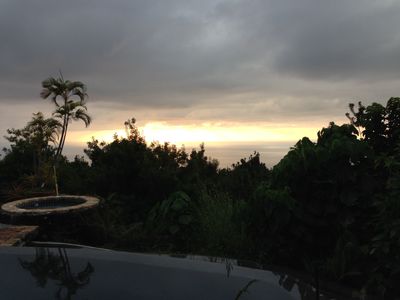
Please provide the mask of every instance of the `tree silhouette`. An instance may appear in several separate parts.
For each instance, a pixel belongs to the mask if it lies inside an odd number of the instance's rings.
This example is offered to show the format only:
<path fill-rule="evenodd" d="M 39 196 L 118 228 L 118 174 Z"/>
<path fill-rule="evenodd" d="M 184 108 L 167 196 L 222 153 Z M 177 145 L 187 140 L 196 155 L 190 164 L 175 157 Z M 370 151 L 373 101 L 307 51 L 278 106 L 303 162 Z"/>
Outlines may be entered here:
<path fill-rule="evenodd" d="M 20 264 L 24 269 L 29 271 L 33 277 L 35 277 L 37 281 L 37 285 L 42 288 L 45 288 L 49 280 L 55 281 L 58 287 L 55 296 L 56 299 L 71 299 L 76 294 L 78 290 L 86 286 L 90 283 L 90 276 L 94 271 L 94 267 L 89 263 L 87 263 L 85 268 L 81 271 L 77 273 L 72 272 L 67 253 L 66 248 L 57 248 L 58 252 L 58 255 L 54 253 L 48 248 L 35 248 L 35 259 L 32 261 L 28 261 L 19 259 Z"/>
<path fill-rule="evenodd" d="M 33 149 L 33 171 L 37 176 L 43 163 L 46 159 L 49 151 L 49 144 L 51 143 L 56 144 L 62 125 L 58 120 L 51 118 L 44 118 L 43 112 L 33 113 L 33 119 L 22 129 L 8 129 L 7 132 L 10 135 L 5 137 L 9 142 L 13 144 L 12 147 L 20 147 L 23 145 L 30 145 Z"/>
<path fill-rule="evenodd" d="M 88 96 L 86 92 L 86 87 L 81 81 L 75 81 L 65 80 L 60 72 L 60 77 L 56 78 L 50 77 L 42 82 L 42 89 L 40 96 L 44 99 L 50 98 L 56 107 L 55 111 L 53 112 L 53 116 L 60 119 L 62 123 L 61 133 L 55 157 L 55 165 L 57 165 L 59 157 L 61 156 L 63 150 L 68 129 L 70 122 L 79 120 L 83 121 L 86 127 L 91 123 L 91 117 L 87 114 L 86 100 Z M 56 168 L 54 165 L 54 173 L 56 189 L 56 193 L 58 196 L 58 187 L 56 173 Z"/>

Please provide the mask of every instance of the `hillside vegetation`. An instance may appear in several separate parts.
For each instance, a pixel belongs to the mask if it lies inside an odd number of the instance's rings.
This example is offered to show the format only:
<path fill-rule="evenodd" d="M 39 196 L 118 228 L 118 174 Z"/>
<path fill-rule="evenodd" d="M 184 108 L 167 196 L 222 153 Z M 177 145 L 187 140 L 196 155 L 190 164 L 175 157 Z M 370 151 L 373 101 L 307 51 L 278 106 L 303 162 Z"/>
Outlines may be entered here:
<path fill-rule="evenodd" d="M 385 106 L 375 103 L 368 106 L 350 104 L 349 123 L 341 125 L 332 123 L 319 131 L 317 142 L 312 142 L 306 137 L 299 140 L 274 168 L 268 169 L 261 161 L 257 151 L 228 168 L 218 169 L 218 161 L 209 159 L 203 144 L 198 150 L 187 150 L 171 144 L 147 143 L 137 130 L 134 118 L 126 122 L 127 138 L 117 137 L 110 144 L 92 139 L 85 150 L 87 158 L 77 157 L 72 161 L 67 160 L 57 147 L 55 134 L 60 124 L 37 113 L 25 128 L 7 130 L 11 147 L 5 150 L 0 162 L 1 202 L 36 195 L 54 194 L 53 166 L 56 159 L 59 193 L 96 195 L 102 199 L 101 206 L 92 214 L 82 217 L 79 227 L 75 224 L 65 224 L 64 229 L 51 235 L 59 240 L 84 243 L 92 245 L 139 251 L 182 252 L 250 259 L 261 263 L 283 265 L 354 287 L 361 291 L 378 295 L 390 299 L 400 294 L 400 264 L 400 98 L 391 98 Z"/>

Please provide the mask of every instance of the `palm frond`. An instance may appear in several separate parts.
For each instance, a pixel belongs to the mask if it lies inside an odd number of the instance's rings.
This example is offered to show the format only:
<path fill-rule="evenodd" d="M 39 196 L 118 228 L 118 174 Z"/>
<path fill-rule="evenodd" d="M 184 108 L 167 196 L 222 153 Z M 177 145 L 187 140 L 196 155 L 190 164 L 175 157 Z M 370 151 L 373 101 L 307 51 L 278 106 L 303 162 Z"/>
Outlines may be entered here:
<path fill-rule="evenodd" d="M 40 92 L 40 97 L 44 99 L 46 99 L 51 95 L 51 91 L 49 89 L 45 88 Z"/>
<path fill-rule="evenodd" d="M 82 120 L 85 124 L 85 125 L 87 128 L 90 124 L 92 120 L 92 119 L 87 113 L 85 109 L 79 108 L 81 109 L 77 109 L 72 117 L 75 120 Z"/>
<path fill-rule="evenodd" d="M 56 108 L 52 115 L 53 115 L 53 120 L 55 118 L 62 121 L 55 120 L 55 121 L 59 123 L 49 124 L 49 130 L 53 124 L 55 126 L 51 137 L 53 143 L 54 142 L 59 139 L 63 140 L 59 144 L 56 156 L 58 157 L 61 153 L 64 145 L 65 137 L 69 122 L 72 120 L 82 120 L 85 124 L 86 128 L 90 124 L 92 119 L 87 113 L 86 100 L 88 96 L 86 92 L 86 85 L 79 81 L 74 81 L 66 80 L 65 81 L 60 71 L 60 77 L 56 78 L 50 77 L 42 82 L 42 90 L 40 95 L 44 99 L 48 98 L 55 104 Z M 61 132 L 61 138 L 60 135 L 60 130 Z"/>

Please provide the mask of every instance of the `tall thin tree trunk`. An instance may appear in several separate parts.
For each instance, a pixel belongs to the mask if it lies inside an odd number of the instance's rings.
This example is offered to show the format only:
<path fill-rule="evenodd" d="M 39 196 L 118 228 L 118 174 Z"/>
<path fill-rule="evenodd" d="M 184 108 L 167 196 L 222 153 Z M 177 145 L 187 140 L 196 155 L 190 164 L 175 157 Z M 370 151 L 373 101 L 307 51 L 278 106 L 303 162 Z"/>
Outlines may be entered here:
<path fill-rule="evenodd" d="M 65 131 L 62 143 L 60 150 L 59 156 L 60 155 L 61 157 L 62 150 L 63 150 L 66 138 L 66 136 L 68 128 L 68 123 L 69 123 L 67 119 L 66 128 L 65 126 Z"/>
<path fill-rule="evenodd" d="M 65 135 L 65 127 L 63 123 L 63 126 L 58 147 L 56 152 L 55 159 L 53 166 L 53 175 L 55 187 L 56 196 L 59 196 L 58 184 L 57 177 L 56 169 L 58 166 L 59 156 L 62 143 L 64 135 Z"/>
<path fill-rule="evenodd" d="M 56 171 L 56 167 L 57 166 L 53 165 L 53 169 L 54 175 L 55 186 L 56 196 L 59 196 L 58 184 Z"/>
<path fill-rule="evenodd" d="M 59 143 L 57 149 L 55 157 L 55 160 L 57 163 L 58 159 L 60 152 L 61 147 L 64 135 L 65 130 L 64 129 L 63 127 Z"/>
<path fill-rule="evenodd" d="M 61 133 L 60 141 L 58 147 L 56 154 L 56 162 L 58 162 L 58 159 L 61 154 L 64 144 L 66 134 L 68 125 L 68 120 L 66 116 L 64 116 L 62 132 Z"/>
<path fill-rule="evenodd" d="M 59 196 L 58 183 L 56 169 L 58 167 L 59 159 L 60 156 L 64 145 L 66 135 L 68 124 L 68 120 L 67 115 L 64 115 L 63 126 L 59 144 L 56 153 L 54 165 L 53 164 L 54 180 L 55 186 L 56 196 Z M 64 104 L 66 108 L 66 100 L 64 96 Z"/>

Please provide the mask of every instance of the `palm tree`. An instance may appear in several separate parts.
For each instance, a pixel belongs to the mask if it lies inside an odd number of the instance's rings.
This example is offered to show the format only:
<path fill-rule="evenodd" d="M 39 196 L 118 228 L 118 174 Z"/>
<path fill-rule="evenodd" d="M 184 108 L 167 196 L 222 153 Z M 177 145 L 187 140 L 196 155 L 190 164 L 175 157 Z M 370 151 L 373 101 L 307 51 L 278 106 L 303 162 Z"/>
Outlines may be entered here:
<path fill-rule="evenodd" d="M 60 72 L 60 77 L 56 78 L 50 77 L 42 82 L 42 89 L 40 96 L 44 99 L 50 98 L 56 107 L 55 111 L 53 112 L 53 116 L 60 119 L 62 124 L 61 133 L 55 157 L 55 165 L 58 164 L 59 157 L 61 156 L 64 146 L 69 124 L 71 121 L 82 120 L 87 128 L 91 122 L 91 118 L 87 113 L 86 100 L 88 96 L 86 92 L 86 87 L 81 81 L 73 81 L 65 80 Z M 54 165 L 54 171 L 56 186 L 56 192 L 58 196 L 58 190 L 55 167 Z"/>
<path fill-rule="evenodd" d="M 82 289 L 90 283 L 90 276 L 95 270 L 91 263 L 87 262 L 86 266 L 82 271 L 75 273 L 72 272 L 66 248 L 58 248 L 58 256 L 52 249 L 39 247 L 35 249 L 35 258 L 33 261 L 23 260 L 19 258 L 18 259 L 22 268 L 30 272 L 33 277 L 35 277 L 38 286 L 45 289 L 47 284 L 51 279 L 58 288 L 54 298 L 61 299 L 72 299 L 77 293 L 78 289 Z"/>

